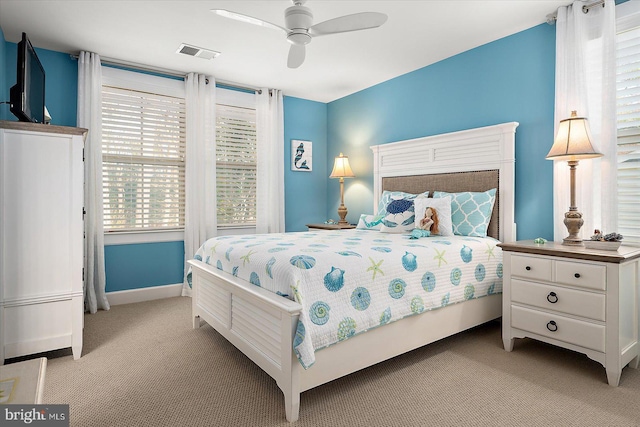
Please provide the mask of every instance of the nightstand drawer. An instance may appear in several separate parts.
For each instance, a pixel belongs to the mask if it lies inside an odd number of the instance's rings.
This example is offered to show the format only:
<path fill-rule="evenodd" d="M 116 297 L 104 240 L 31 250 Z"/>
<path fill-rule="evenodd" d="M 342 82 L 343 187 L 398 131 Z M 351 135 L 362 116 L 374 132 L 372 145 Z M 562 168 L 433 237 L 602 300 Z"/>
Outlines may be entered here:
<path fill-rule="evenodd" d="M 523 307 L 511 306 L 511 326 L 515 328 L 534 333 L 543 336 L 601 352 L 605 352 L 605 326 L 578 320 L 562 316 L 529 309 Z"/>
<path fill-rule="evenodd" d="M 555 265 L 556 275 L 556 282 L 586 288 L 601 290 L 606 290 L 606 267 L 601 265 L 595 265 L 582 263 L 561 261 L 557 261 Z"/>
<path fill-rule="evenodd" d="M 591 292 L 586 292 L 554 286 L 546 285 L 514 279 L 511 282 L 511 300 L 518 303 L 530 305 L 559 312 L 598 320 L 605 321 L 606 300 L 605 295 Z"/>
<path fill-rule="evenodd" d="M 511 271 L 513 276 L 538 280 L 551 281 L 552 264 L 551 260 L 527 256 L 513 255 L 511 258 Z"/>

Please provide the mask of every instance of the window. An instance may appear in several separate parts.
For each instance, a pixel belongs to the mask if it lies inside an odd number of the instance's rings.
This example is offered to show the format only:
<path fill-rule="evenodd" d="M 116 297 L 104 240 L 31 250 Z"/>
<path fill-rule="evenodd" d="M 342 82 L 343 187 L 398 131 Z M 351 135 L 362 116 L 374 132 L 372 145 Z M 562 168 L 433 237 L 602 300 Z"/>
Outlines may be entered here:
<path fill-rule="evenodd" d="M 618 167 L 617 171 L 618 193 L 618 232 L 623 235 L 625 244 L 640 245 L 640 91 L 640 13 L 617 18 L 617 119 L 618 136 L 617 145 Z M 624 3 L 615 8 L 625 10 L 627 6 L 623 7 Z"/>
<path fill-rule="evenodd" d="M 102 140 L 104 232 L 132 232 L 182 230 L 184 226 L 185 192 L 186 110 L 184 81 L 110 68 L 103 66 L 102 105 Z M 216 114 L 216 175 L 218 228 L 255 228 L 257 167 L 255 94 L 217 88 Z"/>
<path fill-rule="evenodd" d="M 186 117 L 183 81 L 103 67 L 102 104 L 102 141 L 104 232 L 125 231 L 147 231 L 184 229 Z"/>
<path fill-rule="evenodd" d="M 216 130 L 216 179 L 217 201 L 217 220 L 219 228 L 244 227 L 255 227 L 256 219 L 257 152 L 256 145 L 256 126 L 255 95 L 241 92 L 222 89 L 217 89 Z"/>

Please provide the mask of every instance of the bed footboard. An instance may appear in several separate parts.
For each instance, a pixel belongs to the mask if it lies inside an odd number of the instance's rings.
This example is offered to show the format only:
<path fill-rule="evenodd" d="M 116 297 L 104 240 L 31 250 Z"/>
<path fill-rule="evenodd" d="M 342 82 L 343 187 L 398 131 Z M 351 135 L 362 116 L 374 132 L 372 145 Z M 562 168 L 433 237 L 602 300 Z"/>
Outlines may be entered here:
<path fill-rule="evenodd" d="M 335 379 L 501 316 L 501 294 L 492 295 L 426 312 L 418 316 L 411 316 L 356 336 L 338 345 L 326 348 L 316 354 L 316 362 L 313 369 L 304 370 L 292 352 L 298 319 L 302 307 L 297 303 L 240 280 L 200 261 L 188 261 L 192 268 L 192 305 L 193 327 L 199 328 L 203 319 L 273 378 L 284 394 L 285 400 L 286 419 L 290 422 L 296 421 L 299 415 L 300 393 Z M 382 348 L 379 343 L 390 343 Z M 442 326 L 434 329 L 433 324 Z"/>
<path fill-rule="evenodd" d="M 199 327 L 203 319 L 274 379 L 285 396 L 286 419 L 290 422 L 298 420 L 300 398 L 299 365 L 292 351 L 295 332 L 302 307 L 297 303 L 240 280 L 201 261 L 193 260 L 187 262 L 192 266 L 192 306 L 193 328 Z"/>

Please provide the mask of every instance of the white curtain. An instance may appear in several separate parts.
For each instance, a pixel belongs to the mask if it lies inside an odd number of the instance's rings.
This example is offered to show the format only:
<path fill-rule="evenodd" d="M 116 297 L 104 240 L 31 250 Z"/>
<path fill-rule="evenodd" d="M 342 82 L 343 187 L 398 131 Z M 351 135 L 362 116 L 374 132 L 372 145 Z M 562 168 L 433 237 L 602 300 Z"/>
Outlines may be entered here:
<path fill-rule="evenodd" d="M 257 95 L 256 119 L 257 133 L 257 196 L 256 233 L 277 233 L 285 231 L 284 201 L 284 129 L 283 96 L 282 91 L 276 90 L 262 89 L 262 93 Z"/>
<path fill-rule="evenodd" d="M 102 75 L 100 58 L 98 54 L 82 51 L 78 59 L 78 89 L 77 126 L 88 130 L 84 151 L 85 155 L 84 172 L 84 204 L 86 213 L 84 218 L 85 230 L 85 254 L 84 267 L 85 277 L 84 288 L 85 310 L 95 313 L 99 309 L 109 310 L 110 306 L 107 299 L 105 289 L 106 285 L 104 247 L 104 238 L 102 192 L 102 167 L 101 136 L 102 132 L 101 113 L 101 95 Z"/>
<path fill-rule="evenodd" d="M 593 139 L 593 147 L 605 157 L 580 161 L 576 176 L 576 201 L 578 209 L 583 215 L 584 224 L 581 230 L 582 238 L 588 238 L 596 227 L 605 232 L 615 231 L 617 219 L 615 214 L 617 205 L 616 182 L 616 101 L 615 4 L 613 0 L 606 0 L 604 6 L 591 7 L 586 14 L 583 10 L 584 2 L 577 1 L 570 5 L 558 9 L 556 33 L 555 128 L 556 132 L 560 120 L 570 117 L 572 110 L 576 110 L 578 115 L 588 118 Z M 560 241 L 569 234 L 563 222 L 564 216 L 570 205 L 569 168 L 566 161 L 554 161 L 554 240 Z"/>
<path fill-rule="evenodd" d="M 208 239 L 216 235 L 216 121 L 215 79 L 211 76 L 191 73 L 185 78 L 186 92 L 186 131 L 185 214 L 184 246 L 185 254 L 185 270 L 182 296 L 191 296 L 191 286 L 187 279 L 187 274 L 189 267 L 186 261 L 192 259 L 200 246 Z"/>

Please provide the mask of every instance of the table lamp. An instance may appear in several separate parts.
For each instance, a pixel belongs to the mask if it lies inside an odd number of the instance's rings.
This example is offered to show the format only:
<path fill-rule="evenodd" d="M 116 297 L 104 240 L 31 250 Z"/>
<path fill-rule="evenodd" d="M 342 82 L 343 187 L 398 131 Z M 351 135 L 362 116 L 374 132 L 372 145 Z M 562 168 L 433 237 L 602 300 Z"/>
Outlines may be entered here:
<path fill-rule="evenodd" d="M 335 158 L 334 166 L 329 178 L 340 178 L 340 186 L 341 202 L 338 211 L 339 218 L 338 225 L 347 225 L 348 223 L 345 218 L 348 211 L 344 204 L 344 178 L 351 178 L 355 177 L 350 167 L 347 157 L 340 153 L 340 155 Z"/>
<path fill-rule="evenodd" d="M 600 157 L 604 155 L 596 152 L 591 143 L 591 136 L 587 119 L 583 117 L 577 117 L 576 111 L 572 111 L 571 117 L 560 121 L 558 131 L 553 146 L 545 158 L 549 160 L 566 160 L 570 168 L 570 206 L 569 211 L 565 213 L 564 223 L 568 230 L 569 236 L 563 239 L 563 245 L 582 245 L 582 240 L 578 235 L 581 227 L 584 222 L 581 214 L 576 207 L 575 190 L 575 180 L 576 170 L 579 160 Z"/>

